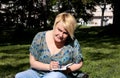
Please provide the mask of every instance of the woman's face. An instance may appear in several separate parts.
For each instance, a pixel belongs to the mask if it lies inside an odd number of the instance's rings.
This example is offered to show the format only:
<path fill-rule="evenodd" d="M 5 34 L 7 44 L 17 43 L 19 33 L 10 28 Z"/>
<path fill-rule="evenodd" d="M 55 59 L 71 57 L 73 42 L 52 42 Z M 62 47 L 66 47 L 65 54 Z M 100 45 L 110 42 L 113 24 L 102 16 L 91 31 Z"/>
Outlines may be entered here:
<path fill-rule="evenodd" d="M 59 43 L 64 42 L 65 42 L 66 38 L 67 40 L 68 34 L 67 30 L 63 27 L 63 23 L 62 22 L 58 22 L 60 23 L 57 23 L 55 28 L 54 31 L 54 38 L 55 42 L 61 42 Z"/>

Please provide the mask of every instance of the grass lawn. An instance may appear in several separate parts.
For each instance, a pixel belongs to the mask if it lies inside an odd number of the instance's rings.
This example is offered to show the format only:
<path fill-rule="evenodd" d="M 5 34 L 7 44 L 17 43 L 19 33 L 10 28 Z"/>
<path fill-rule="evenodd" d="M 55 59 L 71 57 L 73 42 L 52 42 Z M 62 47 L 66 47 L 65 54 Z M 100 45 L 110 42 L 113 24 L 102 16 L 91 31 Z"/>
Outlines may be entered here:
<path fill-rule="evenodd" d="M 119 62 L 120 56 L 120 37 L 109 37 L 105 35 L 98 35 L 98 32 L 102 30 L 98 28 L 81 28 L 80 30 L 76 32 L 76 36 L 80 42 L 84 58 L 84 64 L 81 70 L 89 74 L 90 78 L 120 78 L 120 60 Z M 29 68 L 29 48 L 30 44 L 16 44 L 12 45 L 1 45 L 0 48 L 0 78 L 13 78 L 16 73 L 27 69 Z"/>

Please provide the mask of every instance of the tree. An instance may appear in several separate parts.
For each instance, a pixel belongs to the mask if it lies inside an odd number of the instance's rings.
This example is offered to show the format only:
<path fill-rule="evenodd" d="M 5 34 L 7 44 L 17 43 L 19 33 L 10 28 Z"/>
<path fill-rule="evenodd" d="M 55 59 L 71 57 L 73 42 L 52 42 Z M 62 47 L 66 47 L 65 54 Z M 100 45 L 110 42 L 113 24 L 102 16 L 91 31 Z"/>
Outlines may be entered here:
<path fill-rule="evenodd" d="M 119 22 L 120 16 L 120 7 L 119 9 L 120 1 L 118 0 L 112 0 L 113 4 L 113 10 L 114 8 L 113 15 L 114 15 L 113 18 L 114 16 L 113 21 L 113 26 L 112 26 L 114 34 L 118 34 L 119 36 L 120 32 L 120 25 L 119 27 L 120 23 L 120 20 Z"/>
<path fill-rule="evenodd" d="M 109 25 L 107 32 L 110 34 L 117 35 L 119 35 L 120 33 L 119 29 L 120 31 L 120 25 L 119 27 L 120 23 L 119 21 L 120 15 L 120 7 L 119 9 L 120 1 L 118 0 L 93 0 L 97 3 L 99 3 L 104 1 L 105 2 L 107 3 L 105 4 L 112 4 L 111 8 L 113 8 L 113 23 L 110 27 Z"/>

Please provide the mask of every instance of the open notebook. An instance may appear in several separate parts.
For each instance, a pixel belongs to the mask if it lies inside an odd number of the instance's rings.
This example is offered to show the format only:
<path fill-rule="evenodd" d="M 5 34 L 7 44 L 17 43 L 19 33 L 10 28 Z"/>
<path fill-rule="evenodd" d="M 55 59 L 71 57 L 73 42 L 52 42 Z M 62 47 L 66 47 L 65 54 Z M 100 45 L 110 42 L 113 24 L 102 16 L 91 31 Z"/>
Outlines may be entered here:
<path fill-rule="evenodd" d="M 69 67 L 67 66 L 70 66 L 74 63 L 70 63 L 66 65 L 61 67 L 62 68 L 56 69 L 52 69 L 53 71 L 56 70 L 65 70 Z"/>

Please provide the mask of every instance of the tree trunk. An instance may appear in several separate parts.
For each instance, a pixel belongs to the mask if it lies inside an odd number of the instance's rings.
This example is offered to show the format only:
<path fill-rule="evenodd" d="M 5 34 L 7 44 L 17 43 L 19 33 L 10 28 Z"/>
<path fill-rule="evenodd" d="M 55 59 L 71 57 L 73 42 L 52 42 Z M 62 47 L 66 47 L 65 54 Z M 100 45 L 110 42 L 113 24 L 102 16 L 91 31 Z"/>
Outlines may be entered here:
<path fill-rule="evenodd" d="M 120 1 L 118 0 L 113 0 L 113 4 L 114 8 L 112 9 L 114 9 L 113 14 L 113 18 L 114 16 L 113 21 L 113 28 L 112 26 L 113 30 L 113 33 L 118 34 L 119 36 L 120 32 L 120 25 L 119 27 L 120 23 L 120 7 L 119 9 Z"/>
<path fill-rule="evenodd" d="M 44 29 L 47 29 L 47 1 L 45 0 L 43 0 L 43 10 L 44 8 L 43 12 L 44 10 L 43 16 L 44 14 L 44 21 L 43 19 L 44 23 Z"/>

